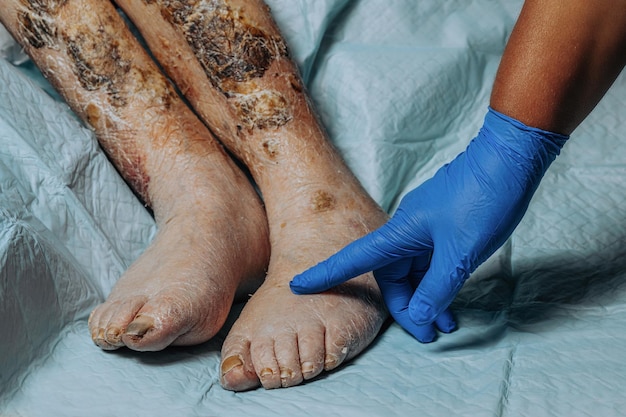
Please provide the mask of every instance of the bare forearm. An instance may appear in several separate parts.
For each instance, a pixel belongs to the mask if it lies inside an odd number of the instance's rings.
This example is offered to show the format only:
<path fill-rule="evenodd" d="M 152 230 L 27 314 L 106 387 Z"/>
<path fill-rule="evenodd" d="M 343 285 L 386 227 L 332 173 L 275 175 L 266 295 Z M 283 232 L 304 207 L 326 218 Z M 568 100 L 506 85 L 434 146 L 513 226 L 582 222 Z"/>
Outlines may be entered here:
<path fill-rule="evenodd" d="M 564 134 L 570 134 L 596 105 L 619 74 L 626 62 L 626 0 L 567 0 L 527 0 L 524 6 L 505 50 L 496 78 L 491 98 L 491 105 L 494 109 L 521 121 L 528 125 Z"/>

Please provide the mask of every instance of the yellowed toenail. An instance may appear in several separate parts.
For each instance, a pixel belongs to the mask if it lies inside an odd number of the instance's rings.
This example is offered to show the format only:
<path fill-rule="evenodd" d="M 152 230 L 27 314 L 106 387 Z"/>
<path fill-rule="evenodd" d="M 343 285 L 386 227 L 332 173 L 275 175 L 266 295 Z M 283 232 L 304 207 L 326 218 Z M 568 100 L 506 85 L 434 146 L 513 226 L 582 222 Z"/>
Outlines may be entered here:
<path fill-rule="evenodd" d="M 302 373 L 305 374 L 313 373 L 315 371 L 315 367 L 314 363 L 310 362 L 303 362 L 301 366 Z"/>
<path fill-rule="evenodd" d="M 95 334 L 94 340 L 104 340 L 104 329 L 102 328 L 98 328 L 100 329 L 97 329 L 96 336 Z"/>
<path fill-rule="evenodd" d="M 338 366 L 338 362 L 339 360 L 336 356 L 328 354 L 325 359 L 325 369 L 328 370 L 333 369 Z"/>
<path fill-rule="evenodd" d="M 119 343 L 121 335 L 121 329 L 117 328 L 118 327 L 108 328 L 105 334 L 105 339 L 108 343 L 117 344 Z"/>
<path fill-rule="evenodd" d="M 294 372 L 290 369 L 286 368 L 281 368 L 280 371 L 280 376 L 281 380 L 289 378 L 291 378 L 294 376 Z"/>
<path fill-rule="evenodd" d="M 261 370 L 260 375 L 261 378 L 266 378 L 264 377 L 270 376 L 274 374 L 273 370 L 269 368 L 265 368 Z"/>
<path fill-rule="evenodd" d="M 144 316 L 138 316 L 127 326 L 126 334 L 131 336 L 140 337 L 144 336 L 154 325 L 154 322 L 152 318 Z"/>
<path fill-rule="evenodd" d="M 230 356 L 223 361 L 221 367 L 221 371 L 222 375 L 224 375 L 233 370 L 234 368 L 243 366 L 243 362 L 240 357 L 236 356 Z"/>

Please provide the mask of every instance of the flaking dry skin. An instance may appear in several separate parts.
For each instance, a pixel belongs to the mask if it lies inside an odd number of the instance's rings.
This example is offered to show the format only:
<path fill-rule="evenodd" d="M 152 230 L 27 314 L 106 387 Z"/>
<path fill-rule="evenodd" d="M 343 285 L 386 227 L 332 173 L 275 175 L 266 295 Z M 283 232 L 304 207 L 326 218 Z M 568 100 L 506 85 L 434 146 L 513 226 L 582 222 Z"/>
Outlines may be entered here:
<path fill-rule="evenodd" d="M 282 38 L 270 35 L 251 25 L 246 21 L 245 16 L 224 1 L 216 0 L 177 1 L 165 0 L 144 0 L 145 3 L 158 5 L 164 19 L 181 30 L 187 42 L 214 88 L 231 100 L 240 120 L 239 129 L 264 129 L 281 126 L 290 121 L 293 116 L 287 99 L 278 91 L 262 89 L 253 81 L 262 77 L 274 61 L 281 58 L 288 58 L 288 50 Z"/>

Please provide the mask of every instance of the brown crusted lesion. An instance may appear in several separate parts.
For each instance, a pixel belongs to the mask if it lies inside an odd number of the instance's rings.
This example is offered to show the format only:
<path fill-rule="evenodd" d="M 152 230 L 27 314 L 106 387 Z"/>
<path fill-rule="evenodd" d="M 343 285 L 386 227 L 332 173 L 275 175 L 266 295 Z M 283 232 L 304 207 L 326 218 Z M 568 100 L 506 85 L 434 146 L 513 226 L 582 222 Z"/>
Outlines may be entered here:
<path fill-rule="evenodd" d="M 202 67 L 210 83 L 230 101 L 239 119 L 238 128 L 248 130 L 274 128 L 281 126 L 292 120 L 292 107 L 285 96 L 274 89 L 261 88 L 255 80 L 262 78 L 275 61 L 288 55 L 286 44 L 280 36 L 267 33 L 262 29 L 252 24 L 242 9 L 232 6 L 225 0 L 142 0 L 147 4 L 156 4 L 165 20 L 179 29 Z"/>
<path fill-rule="evenodd" d="M 115 29 L 102 24 L 94 30 L 89 27 L 77 27 L 63 34 L 63 38 L 68 54 L 73 64 L 73 70 L 83 88 L 88 91 L 102 90 L 107 93 L 110 104 L 116 107 L 126 106 L 129 102 L 140 95 L 154 101 L 154 105 L 163 106 L 169 108 L 173 98 L 176 94 L 173 88 L 160 73 L 153 73 L 133 64 L 132 57 L 128 56 L 127 48 L 121 39 L 116 34 Z"/>
<path fill-rule="evenodd" d="M 266 139 L 262 144 L 263 149 L 266 155 L 271 159 L 275 159 L 279 154 L 279 144 L 277 141 L 270 139 Z"/>
<path fill-rule="evenodd" d="M 190 0 L 186 1 L 168 0 L 157 0 L 163 17 L 172 24 L 180 28 L 213 85 L 223 93 L 238 92 L 237 84 L 262 76 L 274 60 L 288 55 L 287 48 L 282 38 L 269 35 L 248 23 L 243 15 L 230 7 L 222 0 Z M 143 0 L 150 3 L 155 0 Z"/>
<path fill-rule="evenodd" d="M 314 212 L 321 212 L 331 210 L 336 207 L 336 202 L 335 197 L 331 194 L 323 190 L 317 190 L 313 195 L 311 201 Z"/>
<path fill-rule="evenodd" d="M 103 25 L 94 31 L 84 27 L 63 35 L 67 53 L 74 65 L 73 69 L 82 87 L 88 91 L 104 89 L 109 93 L 112 105 L 121 106 L 127 104 L 127 97 L 121 93 L 121 87 L 125 82 L 125 78 L 131 67 L 130 61 L 122 56 L 118 40 L 107 31 Z"/>

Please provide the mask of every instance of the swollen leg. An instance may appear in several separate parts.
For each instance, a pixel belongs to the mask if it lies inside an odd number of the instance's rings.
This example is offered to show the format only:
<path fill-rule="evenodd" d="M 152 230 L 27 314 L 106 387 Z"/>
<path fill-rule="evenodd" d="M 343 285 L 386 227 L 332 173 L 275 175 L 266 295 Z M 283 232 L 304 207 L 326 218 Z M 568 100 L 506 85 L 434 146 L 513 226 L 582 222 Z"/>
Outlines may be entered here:
<path fill-rule="evenodd" d="M 139 350 L 158 350 L 170 344 L 191 344 L 205 341 L 217 332 L 225 320 L 237 288 L 257 285 L 264 272 L 269 254 L 266 219 L 260 201 L 249 183 L 204 126 L 178 96 L 173 88 L 132 35 L 111 3 L 99 0 L 45 1 L 5 0 L 0 11 L 0 18 L 71 107 L 94 131 L 100 143 L 124 178 L 154 211 L 159 230 L 153 243 L 119 280 L 106 302 L 96 308 L 90 318 L 90 330 L 95 343 L 105 349 L 114 349 L 124 345 Z"/>

